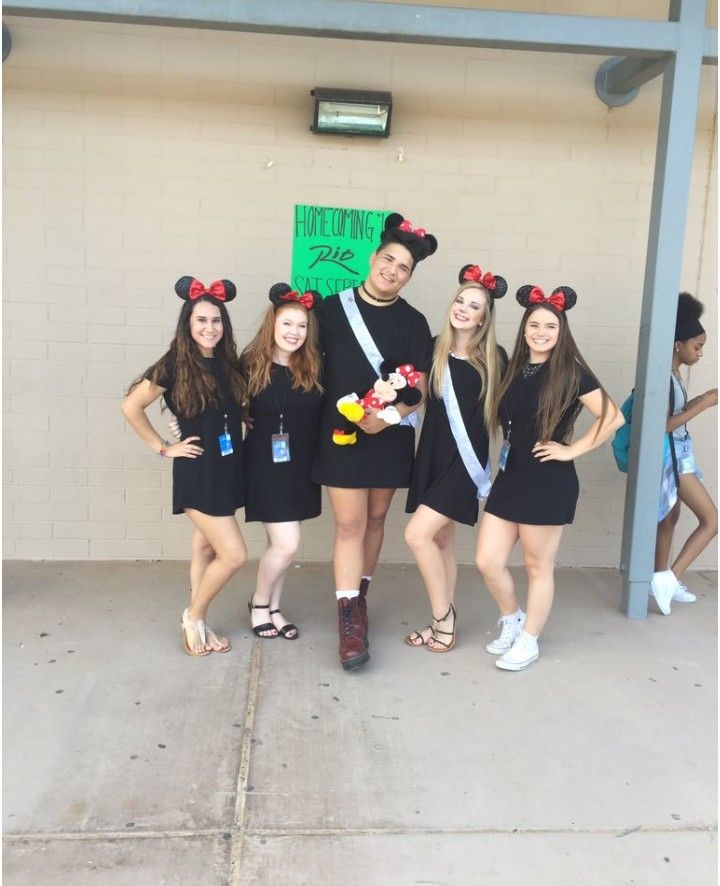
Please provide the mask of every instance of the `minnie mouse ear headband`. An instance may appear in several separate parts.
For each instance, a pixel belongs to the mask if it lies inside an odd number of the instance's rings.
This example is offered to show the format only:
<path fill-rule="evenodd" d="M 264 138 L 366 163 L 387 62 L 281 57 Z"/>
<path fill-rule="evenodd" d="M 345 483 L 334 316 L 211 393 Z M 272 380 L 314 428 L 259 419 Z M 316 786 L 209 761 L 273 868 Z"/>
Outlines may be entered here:
<path fill-rule="evenodd" d="M 462 267 L 459 273 L 458 278 L 460 284 L 471 283 L 475 283 L 487 290 L 493 300 L 501 298 L 505 295 L 508 289 L 507 281 L 503 277 L 496 275 L 489 271 L 483 273 L 481 269 L 478 265 L 467 264 Z"/>
<path fill-rule="evenodd" d="M 297 304 L 309 310 L 313 308 L 317 300 L 321 297 L 319 292 L 312 290 L 301 293 L 291 289 L 289 285 L 285 283 L 276 283 L 270 288 L 269 295 L 269 299 L 276 309 L 284 305 L 291 304 Z"/>
<path fill-rule="evenodd" d="M 705 330 L 699 320 L 704 310 L 702 303 L 687 292 L 682 292 L 679 296 L 674 341 L 681 342 L 704 334 Z"/>
<path fill-rule="evenodd" d="M 432 255 L 437 249 L 437 239 L 423 228 L 414 226 L 411 222 L 398 213 L 392 213 L 386 218 L 381 236 L 380 245 L 383 246 L 392 242 L 397 243 L 408 249 L 412 256 L 415 264 Z"/>
<path fill-rule="evenodd" d="M 186 301 L 194 301 L 203 296 L 209 296 L 221 302 L 230 302 L 236 297 L 236 286 L 229 280 L 224 279 L 215 281 L 206 288 L 199 280 L 190 276 L 182 276 L 175 284 L 175 292 L 180 298 Z"/>
<path fill-rule="evenodd" d="M 517 290 L 516 297 L 517 302 L 525 308 L 535 305 L 550 306 L 561 312 L 565 312 L 569 310 L 576 304 L 577 296 L 574 290 L 568 286 L 560 286 L 553 290 L 550 296 L 546 297 L 543 291 L 540 287 L 532 285 L 524 285 Z"/>

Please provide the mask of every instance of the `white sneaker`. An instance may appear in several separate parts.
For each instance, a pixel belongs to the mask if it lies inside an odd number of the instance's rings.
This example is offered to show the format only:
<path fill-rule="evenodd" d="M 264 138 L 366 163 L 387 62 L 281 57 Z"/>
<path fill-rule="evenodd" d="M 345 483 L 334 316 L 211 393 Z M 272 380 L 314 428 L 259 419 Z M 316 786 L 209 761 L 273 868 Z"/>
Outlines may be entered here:
<path fill-rule="evenodd" d="M 695 594 L 689 592 L 686 586 L 679 584 L 672 596 L 672 602 L 692 603 L 695 602 L 697 598 Z"/>
<path fill-rule="evenodd" d="M 500 658 L 495 661 L 496 667 L 510 671 L 519 671 L 524 669 L 539 659 L 539 651 L 537 638 L 530 635 L 523 631 L 521 632 L 511 648 Z"/>
<path fill-rule="evenodd" d="M 501 616 L 498 622 L 498 626 L 501 627 L 501 632 L 498 638 L 486 645 L 486 651 L 493 655 L 501 655 L 509 650 L 521 632 L 527 615 L 519 608 L 519 616 L 515 614 L 507 616 Z"/>
<path fill-rule="evenodd" d="M 651 593 L 657 603 L 658 607 L 662 614 L 669 615 L 671 611 L 670 604 L 674 594 L 680 586 L 672 570 L 666 570 L 653 573 L 651 580 Z"/>

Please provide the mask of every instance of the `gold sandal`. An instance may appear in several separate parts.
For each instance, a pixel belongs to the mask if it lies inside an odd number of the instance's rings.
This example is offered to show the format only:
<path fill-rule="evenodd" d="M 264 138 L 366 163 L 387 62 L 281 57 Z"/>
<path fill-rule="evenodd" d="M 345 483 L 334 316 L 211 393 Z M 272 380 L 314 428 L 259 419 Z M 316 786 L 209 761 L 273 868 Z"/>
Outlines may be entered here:
<path fill-rule="evenodd" d="M 210 650 L 205 649 L 200 652 L 193 651 L 188 642 L 187 635 L 187 630 L 195 630 L 198 634 L 204 647 L 206 643 L 206 631 L 204 622 L 201 619 L 194 623 L 188 618 L 188 608 L 183 613 L 181 619 L 181 628 L 183 640 L 183 646 L 185 653 L 191 656 L 202 657 L 210 654 Z"/>
<path fill-rule="evenodd" d="M 220 648 L 213 648 L 209 651 L 221 654 L 229 652 L 232 647 L 227 637 L 219 637 L 209 626 L 205 625 L 205 631 L 207 638 L 207 643 L 210 645 L 217 644 Z"/>

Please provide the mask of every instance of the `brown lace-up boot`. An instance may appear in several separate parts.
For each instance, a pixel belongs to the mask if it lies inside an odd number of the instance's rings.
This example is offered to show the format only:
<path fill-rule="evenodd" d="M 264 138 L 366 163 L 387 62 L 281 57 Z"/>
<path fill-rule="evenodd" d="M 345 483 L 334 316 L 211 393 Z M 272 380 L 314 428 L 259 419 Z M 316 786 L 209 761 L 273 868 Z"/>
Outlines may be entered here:
<path fill-rule="evenodd" d="M 352 598 L 342 597 L 338 601 L 339 653 L 341 665 L 345 669 L 353 669 L 361 666 L 369 660 L 369 653 L 364 640 L 364 624 L 358 603 L 359 597 Z"/>

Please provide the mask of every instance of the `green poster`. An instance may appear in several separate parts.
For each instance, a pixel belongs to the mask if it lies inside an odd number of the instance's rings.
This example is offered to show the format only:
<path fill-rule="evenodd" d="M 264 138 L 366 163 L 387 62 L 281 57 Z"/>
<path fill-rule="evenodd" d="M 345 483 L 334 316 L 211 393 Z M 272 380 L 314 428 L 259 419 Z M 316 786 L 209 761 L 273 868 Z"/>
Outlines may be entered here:
<path fill-rule="evenodd" d="M 308 205 L 294 205 L 291 287 L 299 291 L 316 290 L 324 297 L 360 283 L 367 277 L 369 256 L 378 245 L 385 219 L 390 211 L 354 209 Z"/>

